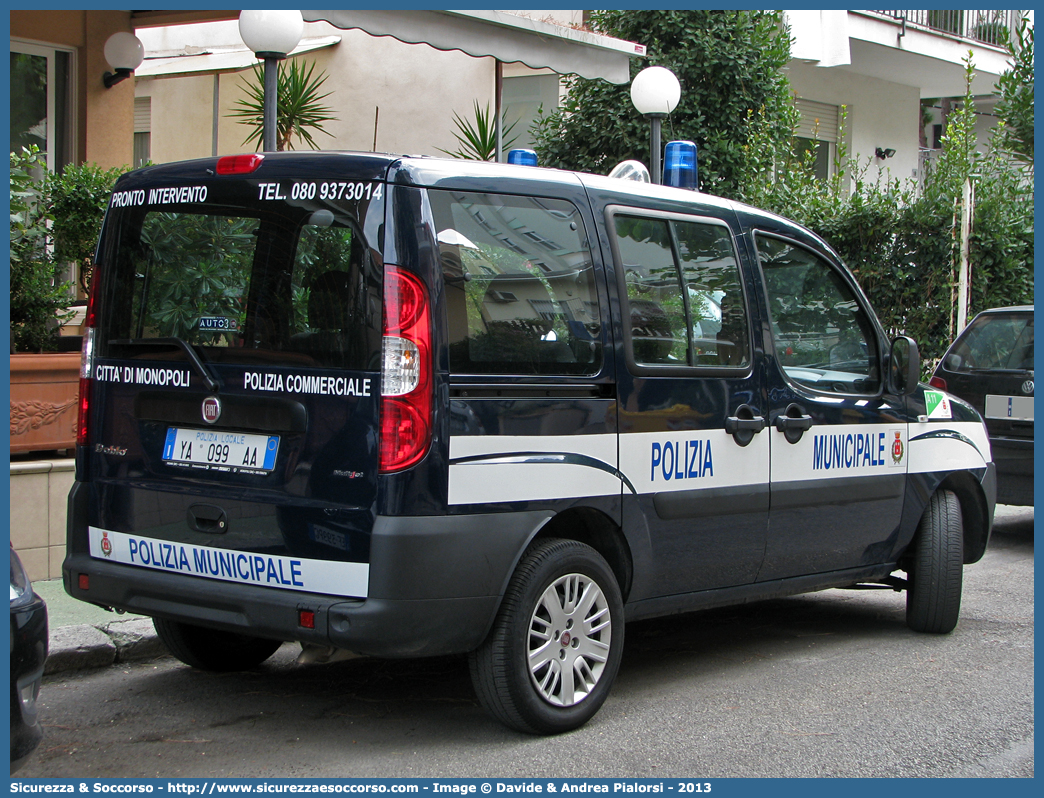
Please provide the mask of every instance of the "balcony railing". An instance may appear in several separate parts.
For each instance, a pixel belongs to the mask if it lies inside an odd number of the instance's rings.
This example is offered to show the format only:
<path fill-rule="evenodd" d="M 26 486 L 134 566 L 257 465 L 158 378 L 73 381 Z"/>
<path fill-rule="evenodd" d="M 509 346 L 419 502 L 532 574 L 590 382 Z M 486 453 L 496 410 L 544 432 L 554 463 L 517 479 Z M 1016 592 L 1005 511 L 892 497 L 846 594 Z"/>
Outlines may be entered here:
<path fill-rule="evenodd" d="M 948 34 L 997 47 L 1003 46 L 1007 35 L 1014 32 L 1019 22 L 1021 12 L 1013 10 L 891 10 L 870 12 L 901 21 L 905 26 Z"/>

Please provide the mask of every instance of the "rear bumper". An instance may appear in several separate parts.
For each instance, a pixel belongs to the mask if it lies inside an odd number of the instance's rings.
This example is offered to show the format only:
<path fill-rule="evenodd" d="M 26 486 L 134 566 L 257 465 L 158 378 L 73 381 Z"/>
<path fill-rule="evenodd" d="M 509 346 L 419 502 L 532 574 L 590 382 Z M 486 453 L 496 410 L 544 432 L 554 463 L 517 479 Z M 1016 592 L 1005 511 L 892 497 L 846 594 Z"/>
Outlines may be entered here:
<path fill-rule="evenodd" d="M 465 652 L 481 643 L 499 601 L 498 597 L 401 600 L 372 598 L 356 600 L 278 590 L 167 573 L 96 560 L 86 555 L 69 555 L 62 566 L 66 591 L 75 598 L 140 614 L 273 639 L 331 645 L 367 655 L 390 657 L 423 656 Z M 299 625 L 300 610 L 314 612 L 314 629 Z M 78 588 L 79 574 L 89 574 L 89 591 Z"/>
<path fill-rule="evenodd" d="M 459 515 L 420 517 L 379 517 L 373 529 L 368 596 L 360 599 L 276 589 L 140 567 L 92 558 L 88 552 L 86 510 L 81 504 L 87 492 L 78 482 L 70 495 L 69 532 L 63 575 L 66 592 L 80 600 L 141 614 L 274 639 L 331 645 L 369 656 L 410 657 L 461 653 L 477 648 L 488 632 L 509 578 L 525 545 L 551 514 L 545 511 L 483 515 Z M 301 609 L 314 613 L 314 629 L 299 625 Z M 89 576 L 89 590 L 79 588 L 79 575 Z"/>

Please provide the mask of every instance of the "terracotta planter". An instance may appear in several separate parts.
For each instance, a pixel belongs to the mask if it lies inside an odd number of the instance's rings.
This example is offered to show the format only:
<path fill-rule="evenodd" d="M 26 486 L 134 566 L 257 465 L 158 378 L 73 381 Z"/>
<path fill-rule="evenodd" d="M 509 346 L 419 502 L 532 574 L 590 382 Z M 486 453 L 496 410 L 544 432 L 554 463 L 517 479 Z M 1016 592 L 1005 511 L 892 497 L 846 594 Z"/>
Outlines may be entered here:
<path fill-rule="evenodd" d="M 63 449 L 75 447 L 80 363 L 80 353 L 15 354 L 10 356 L 11 421 L 11 453 Z"/>

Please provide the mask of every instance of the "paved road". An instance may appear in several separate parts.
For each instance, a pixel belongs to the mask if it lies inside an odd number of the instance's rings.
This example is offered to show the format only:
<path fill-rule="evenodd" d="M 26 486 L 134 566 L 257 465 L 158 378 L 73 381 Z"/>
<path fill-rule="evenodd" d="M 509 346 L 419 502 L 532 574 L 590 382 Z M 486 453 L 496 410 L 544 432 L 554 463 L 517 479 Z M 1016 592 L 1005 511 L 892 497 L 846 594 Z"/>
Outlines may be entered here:
<path fill-rule="evenodd" d="M 464 658 L 389 663 L 363 659 L 324 665 L 294 666 L 295 647 L 286 646 L 259 671 L 218 676 L 192 671 L 169 658 L 47 678 L 41 697 L 46 739 L 19 777 L 700 777 L 1033 776 L 1033 510 L 1004 509 L 985 560 L 965 569 L 965 596 L 959 628 L 949 636 L 917 635 L 904 627 L 904 596 L 890 591 L 834 591 L 629 625 L 622 672 L 605 707 L 585 728 L 552 740 L 517 735 L 487 718 L 473 698 Z"/>

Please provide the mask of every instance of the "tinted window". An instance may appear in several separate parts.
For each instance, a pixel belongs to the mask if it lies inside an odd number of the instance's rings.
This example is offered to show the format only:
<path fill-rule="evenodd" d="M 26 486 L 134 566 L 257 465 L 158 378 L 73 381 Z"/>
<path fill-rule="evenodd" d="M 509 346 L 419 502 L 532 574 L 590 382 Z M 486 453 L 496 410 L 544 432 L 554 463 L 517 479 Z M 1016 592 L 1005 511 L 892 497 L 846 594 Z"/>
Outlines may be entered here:
<path fill-rule="evenodd" d="M 747 313 L 730 231 L 724 225 L 618 214 L 614 218 L 617 252 L 625 275 L 631 351 L 635 363 L 642 365 L 729 367 L 748 367 L 750 360 Z"/>
<path fill-rule="evenodd" d="M 601 326 L 593 266 L 585 229 L 577 209 L 567 202 L 547 199 L 431 190 L 429 196 L 438 231 L 448 316 L 450 369 L 454 372 L 472 374 L 595 374 L 602 366 Z"/>
<path fill-rule="evenodd" d="M 1033 314 L 1018 314 L 989 314 L 976 318 L 959 339 L 944 361 L 944 368 L 954 372 L 971 372 L 979 370 L 1033 370 Z"/>
<path fill-rule="evenodd" d="M 879 389 L 879 372 L 876 339 L 868 315 L 839 271 L 813 252 L 784 240 L 757 235 L 756 242 L 767 292 L 776 357 L 791 380 L 824 391 L 842 393 L 873 393 Z"/>

